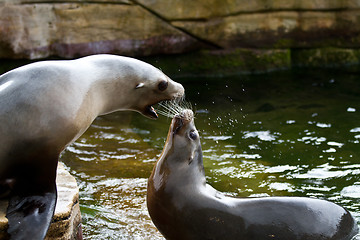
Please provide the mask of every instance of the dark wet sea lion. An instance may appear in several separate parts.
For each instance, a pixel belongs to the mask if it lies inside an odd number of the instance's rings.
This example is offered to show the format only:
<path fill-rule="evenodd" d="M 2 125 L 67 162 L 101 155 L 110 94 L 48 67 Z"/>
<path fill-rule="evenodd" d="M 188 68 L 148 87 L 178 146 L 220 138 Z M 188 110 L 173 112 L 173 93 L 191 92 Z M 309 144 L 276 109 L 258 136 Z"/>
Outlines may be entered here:
<path fill-rule="evenodd" d="M 354 219 L 347 210 L 333 203 L 323 200 L 301 197 L 229 198 L 206 183 L 199 135 L 194 125 L 193 114 L 191 110 L 185 110 L 173 118 L 162 154 L 158 160 L 148 181 L 147 200 L 148 209 L 153 222 L 166 239 L 196 240 L 209 239 L 232 239 L 247 240 L 252 239 L 257 240 L 268 239 L 291 240 L 322 240 L 326 239 L 348 240 L 352 238 L 358 230 Z"/>
<path fill-rule="evenodd" d="M 184 91 L 183 87 L 169 78 L 157 68 L 136 59 L 111 55 L 96 55 L 68 61 L 44 61 L 27 65 L 8 72 L 0 76 L 0 195 L 10 193 L 10 199 L 7 215 L 9 222 L 8 232 L 13 239 L 43 239 L 47 231 L 54 211 L 56 200 L 56 187 L 55 182 L 57 162 L 60 154 L 65 147 L 77 139 L 89 126 L 97 116 L 120 110 L 130 110 L 137 111 L 148 117 L 156 118 L 157 114 L 151 106 L 161 101 L 175 98 L 183 95 Z"/>

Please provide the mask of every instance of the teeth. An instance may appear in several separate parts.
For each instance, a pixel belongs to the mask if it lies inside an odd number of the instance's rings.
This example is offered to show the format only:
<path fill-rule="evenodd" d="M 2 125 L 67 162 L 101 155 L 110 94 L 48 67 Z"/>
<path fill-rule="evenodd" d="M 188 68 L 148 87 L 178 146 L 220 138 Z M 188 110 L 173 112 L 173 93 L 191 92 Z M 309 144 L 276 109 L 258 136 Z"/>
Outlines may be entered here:
<path fill-rule="evenodd" d="M 158 118 L 158 116 L 154 108 L 151 106 L 151 110 L 155 117 Z"/>
<path fill-rule="evenodd" d="M 152 106 L 148 106 L 147 109 L 147 110 L 149 114 L 152 118 L 158 118 L 158 116 L 155 110 Z"/>

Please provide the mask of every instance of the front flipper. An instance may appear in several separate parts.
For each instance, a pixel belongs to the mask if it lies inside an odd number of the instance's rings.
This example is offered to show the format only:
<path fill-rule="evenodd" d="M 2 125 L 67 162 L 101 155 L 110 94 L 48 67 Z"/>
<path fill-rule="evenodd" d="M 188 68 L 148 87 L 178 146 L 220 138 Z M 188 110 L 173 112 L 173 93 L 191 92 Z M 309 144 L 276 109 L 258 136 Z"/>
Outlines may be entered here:
<path fill-rule="evenodd" d="M 40 240 L 44 239 L 51 222 L 55 209 L 56 201 L 57 197 L 56 186 L 54 186 L 54 191 L 46 192 L 42 194 L 38 194 L 23 196 L 12 196 L 10 199 L 6 217 L 8 218 L 9 227 L 8 232 L 12 239 L 21 240 L 25 239 Z"/>

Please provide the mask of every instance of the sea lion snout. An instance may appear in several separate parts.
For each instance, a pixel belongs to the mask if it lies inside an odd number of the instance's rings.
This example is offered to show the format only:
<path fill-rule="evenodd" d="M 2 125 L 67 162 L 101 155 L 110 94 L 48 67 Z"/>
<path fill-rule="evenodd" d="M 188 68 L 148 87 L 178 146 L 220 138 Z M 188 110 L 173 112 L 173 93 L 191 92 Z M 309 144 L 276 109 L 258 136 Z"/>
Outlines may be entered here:
<path fill-rule="evenodd" d="M 173 133 L 175 134 L 179 133 L 180 129 L 185 125 L 186 125 L 192 121 L 194 116 L 193 111 L 189 109 L 186 109 L 176 115 L 175 116 L 173 120 Z"/>
<path fill-rule="evenodd" d="M 180 118 L 185 122 L 183 123 L 187 123 L 191 121 L 194 117 L 193 111 L 189 109 L 186 109 L 184 110 L 175 116 L 175 118 Z"/>
<path fill-rule="evenodd" d="M 185 90 L 183 86 L 181 84 L 174 81 L 170 79 L 167 81 L 170 83 L 168 87 L 170 92 L 172 92 L 171 97 L 173 99 L 175 99 L 180 98 L 184 96 Z"/>

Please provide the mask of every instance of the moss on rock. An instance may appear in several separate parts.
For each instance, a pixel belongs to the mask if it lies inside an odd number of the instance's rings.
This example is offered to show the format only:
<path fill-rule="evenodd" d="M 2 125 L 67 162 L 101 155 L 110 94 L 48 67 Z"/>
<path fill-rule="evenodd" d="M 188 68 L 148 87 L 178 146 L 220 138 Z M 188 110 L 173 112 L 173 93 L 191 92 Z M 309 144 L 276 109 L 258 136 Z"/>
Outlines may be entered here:
<path fill-rule="evenodd" d="M 277 70 L 288 69 L 296 67 L 341 67 L 351 65 L 355 65 L 360 63 L 360 49 L 326 48 L 302 49 L 249 49 L 240 48 L 229 50 L 206 50 L 184 54 L 176 55 L 171 55 L 152 57 L 143 59 L 158 67 L 171 76 L 182 76 L 186 75 L 207 76 L 223 76 L 241 74 L 262 73 Z"/>
<path fill-rule="evenodd" d="M 205 75 L 207 76 L 230 75 L 242 73 L 258 73 L 267 72 L 280 69 L 287 69 L 291 67 L 291 59 L 290 50 L 286 49 L 276 49 L 272 50 L 264 49 L 233 49 L 231 50 L 205 50 L 193 53 L 168 56 L 155 57 L 144 59 L 147 61 L 158 67 L 168 74 L 171 75 Z"/>
<path fill-rule="evenodd" d="M 360 59 L 360 49 L 353 49 L 331 48 L 319 48 L 315 49 L 292 49 L 291 60 L 293 66 L 317 67 L 336 67 L 346 65 L 354 64 L 358 64 Z"/>

